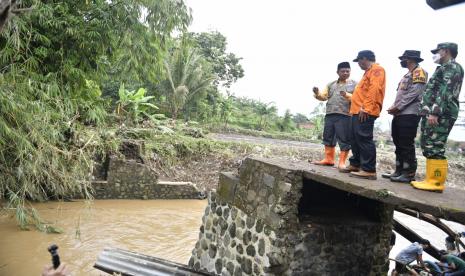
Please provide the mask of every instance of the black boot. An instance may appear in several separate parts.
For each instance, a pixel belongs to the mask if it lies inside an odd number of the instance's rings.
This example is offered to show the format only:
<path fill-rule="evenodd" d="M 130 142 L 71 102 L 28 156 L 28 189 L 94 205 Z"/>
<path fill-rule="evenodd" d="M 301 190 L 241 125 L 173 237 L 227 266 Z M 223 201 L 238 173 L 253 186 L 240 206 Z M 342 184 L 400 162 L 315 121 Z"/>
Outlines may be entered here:
<path fill-rule="evenodd" d="M 405 162 L 403 163 L 403 167 L 401 175 L 397 177 L 391 177 L 391 181 L 393 182 L 408 183 L 415 180 L 415 176 L 417 167 L 417 163 L 416 160 L 410 163 Z"/>
<path fill-rule="evenodd" d="M 399 177 L 401 175 L 402 171 L 403 162 L 399 159 L 396 158 L 396 167 L 394 172 L 390 173 L 386 173 L 382 174 L 382 177 L 385 178 Z"/>
<path fill-rule="evenodd" d="M 400 176 L 396 177 L 392 177 L 390 178 L 391 182 L 408 183 L 415 180 L 415 172 L 411 173 L 412 172 L 403 172 Z"/>

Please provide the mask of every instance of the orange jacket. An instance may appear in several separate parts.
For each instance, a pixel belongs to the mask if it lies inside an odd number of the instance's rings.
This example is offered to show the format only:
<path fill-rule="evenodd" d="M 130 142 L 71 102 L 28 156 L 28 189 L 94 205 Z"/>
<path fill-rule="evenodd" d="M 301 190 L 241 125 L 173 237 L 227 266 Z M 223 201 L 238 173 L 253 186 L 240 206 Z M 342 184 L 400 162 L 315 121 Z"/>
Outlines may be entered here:
<path fill-rule="evenodd" d="M 350 114 L 358 114 L 361 108 L 370 115 L 374 116 L 379 117 L 382 108 L 385 92 L 385 71 L 383 67 L 376 63 L 373 63 L 371 67 L 367 70 L 365 72 L 361 80 L 356 87 L 352 96 L 351 103 Z"/>

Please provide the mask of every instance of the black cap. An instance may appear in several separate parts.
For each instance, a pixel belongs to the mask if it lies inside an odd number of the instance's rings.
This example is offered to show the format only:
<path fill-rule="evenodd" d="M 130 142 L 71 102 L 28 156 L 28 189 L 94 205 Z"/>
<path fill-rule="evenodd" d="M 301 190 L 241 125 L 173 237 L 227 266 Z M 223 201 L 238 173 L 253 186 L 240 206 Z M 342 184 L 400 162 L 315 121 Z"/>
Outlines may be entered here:
<path fill-rule="evenodd" d="M 366 58 L 370 60 L 375 60 L 375 55 L 373 51 L 369 50 L 363 50 L 359 52 L 357 56 L 353 61 L 356 62 L 360 59 L 362 58 Z"/>
<path fill-rule="evenodd" d="M 337 69 L 338 70 L 342 69 L 343 68 L 349 68 L 349 69 L 351 68 L 349 62 L 342 62 L 338 64 Z"/>
<path fill-rule="evenodd" d="M 449 237 L 446 237 L 445 241 L 446 239 L 446 241 L 451 243 L 455 242 L 455 238 L 451 236 L 447 236 Z"/>
<path fill-rule="evenodd" d="M 426 239 L 421 239 L 417 242 L 420 244 L 426 245 L 430 246 L 430 241 Z"/>
<path fill-rule="evenodd" d="M 422 52 L 415 50 L 405 50 L 402 56 L 399 56 L 399 58 L 400 60 L 405 59 L 412 59 L 416 61 L 417 62 L 421 62 L 424 60 L 420 57 L 421 53 Z"/>

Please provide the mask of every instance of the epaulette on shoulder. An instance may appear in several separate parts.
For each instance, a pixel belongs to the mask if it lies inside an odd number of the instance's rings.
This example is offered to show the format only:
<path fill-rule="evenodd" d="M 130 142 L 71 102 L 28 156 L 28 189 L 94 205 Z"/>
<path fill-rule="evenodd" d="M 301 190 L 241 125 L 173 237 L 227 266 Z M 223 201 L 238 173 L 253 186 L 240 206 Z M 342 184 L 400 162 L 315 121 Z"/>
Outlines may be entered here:
<path fill-rule="evenodd" d="M 412 82 L 415 83 L 426 83 L 426 73 L 421 67 L 417 67 L 417 68 L 413 70 L 412 75 Z"/>

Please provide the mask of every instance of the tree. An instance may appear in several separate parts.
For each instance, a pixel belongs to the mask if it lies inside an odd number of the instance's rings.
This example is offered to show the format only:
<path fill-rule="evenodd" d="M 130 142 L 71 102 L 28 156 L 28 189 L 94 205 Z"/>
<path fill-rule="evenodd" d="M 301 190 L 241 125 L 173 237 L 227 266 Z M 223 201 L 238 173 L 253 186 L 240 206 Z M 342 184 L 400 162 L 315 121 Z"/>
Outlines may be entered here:
<path fill-rule="evenodd" d="M 212 66 L 213 71 L 216 76 L 214 83 L 216 85 L 220 85 L 228 88 L 236 81 L 244 76 L 244 71 L 239 62 L 243 58 L 236 57 L 235 54 L 226 52 L 227 41 L 225 36 L 215 30 L 214 32 L 205 33 L 205 32 L 192 34 L 194 40 L 201 53 Z"/>
<path fill-rule="evenodd" d="M 295 128 L 294 123 L 292 119 L 293 117 L 289 109 L 288 108 L 285 112 L 284 116 L 280 123 L 280 130 L 283 131 L 287 131 L 291 130 Z"/>
<path fill-rule="evenodd" d="M 267 126 L 269 118 L 277 115 L 277 109 L 273 102 L 267 103 L 267 104 L 259 102 L 257 108 L 258 115 L 260 116 L 258 128 L 260 129 L 258 130 L 264 130 Z"/>
<path fill-rule="evenodd" d="M 0 32 L 1 32 L 4 26 L 12 16 L 21 12 L 30 9 L 21 9 L 19 10 L 16 8 L 17 4 L 15 0 L 0 0 Z"/>
<path fill-rule="evenodd" d="M 227 98 L 223 99 L 222 100 L 220 105 L 221 111 L 221 121 L 225 122 L 224 123 L 224 126 L 227 127 L 227 125 L 232 114 L 232 112 L 236 110 L 235 106 L 234 105 L 234 96 L 230 95 L 228 95 Z"/>
<path fill-rule="evenodd" d="M 166 73 L 166 79 L 160 87 L 167 98 L 170 108 L 170 112 L 173 119 L 177 119 L 179 111 L 185 107 L 185 105 L 195 100 L 198 95 L 206 91 L 211 84 L 214 78 L 207 63 L 202 58 L 202 56 L 197 53 L 197 49 L 193 48 L 185 41 L 181 41 L 179 46 L 177 46 L 164 62 Z"/>
<path fill-rule="evenodd" d="M 322 135 L 324 126 L 325 110 L 325 104 L 323 103 L 319 103 L 310 114 L 310 121 L 313 125 L 314 126 L 312 129 L 314 137 L 315 135 L 318 139 L 322 139 Z"/>
<path fill-rule="evenodd" d="M 301 113 L 298 113 L 294 115 L 292 119 L 297 125 L 299 125 L 303 123 L 307 123 L 309 120 L 306 115 L 305 115 Z"/>
<path fill-rule="evenodd" d="M 183 31 L 192 19 L 183 1 L 167 0 L 150 1 L 142 0 L 94 1 L 56 0 L 47 1 L 23 0 L 17 8 L 32 8 L 29 12 L 10 18 L 0 35 L 0 149 L 0 197 L 5 196 L 11 205 L 16 208 L 16 218 L 23 228 L 36 214 L 25 208 L 25 199 L 44 200 L 50 197 L 59 198 L 76 193 L 88 196 L 90 165 L 95 152 L 103 149 L 93 143 L 85 143 L 98 137 L 87 137 L 88 141 L 73 138 L 73 134 L 84 124 L 97 124 L 106 121 L 105 101 L 100 98 L 100 86 L 108 72 L 125 56 L 134 61 L 128 70 L 140 76 L 147 73 L 149 67 L 142 67 L 147 62 L 154 64 L 160 63 L 173 31 Z M 144 41 L 146 48 L 140 47 L 139 41 Z"/>

